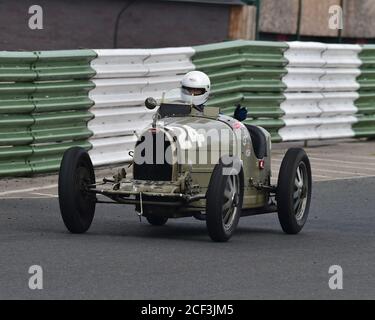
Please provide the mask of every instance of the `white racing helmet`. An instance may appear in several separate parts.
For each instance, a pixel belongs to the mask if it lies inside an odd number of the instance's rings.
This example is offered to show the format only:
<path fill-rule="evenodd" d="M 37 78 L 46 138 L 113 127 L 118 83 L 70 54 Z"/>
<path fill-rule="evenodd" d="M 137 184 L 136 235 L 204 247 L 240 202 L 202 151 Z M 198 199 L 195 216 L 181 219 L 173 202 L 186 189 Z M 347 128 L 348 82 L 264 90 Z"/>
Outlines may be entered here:
<path fill-rule="evenodd" d="M 210 92 L 211 83 L 209 77 L 205 73 L 198 71 L 193 71 L 186 74 L 181 81 L 181 99 L 185 102 L 189 104 L 193 104 L 197 106 L 202 105 L 207 102 Z"/>

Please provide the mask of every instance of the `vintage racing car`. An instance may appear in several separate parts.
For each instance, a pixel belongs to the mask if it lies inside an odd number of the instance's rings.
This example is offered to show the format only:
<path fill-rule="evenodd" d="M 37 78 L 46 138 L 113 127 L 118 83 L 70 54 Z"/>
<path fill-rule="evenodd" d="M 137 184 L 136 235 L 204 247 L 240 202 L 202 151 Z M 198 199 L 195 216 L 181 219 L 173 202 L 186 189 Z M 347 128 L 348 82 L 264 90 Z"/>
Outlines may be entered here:
<path fill-rule="evenodd" d="M 302 229 L 307 219 L 311 197 L 311 169 L 309 160 L 304 150 L 299 148 L 292 148 L 287 151 L 280 168 L 277 185 L 271 185 L 271 135 L 261 127 L 246 125 L 232 118 L 219 113 L 219 108 L 207 107 L 202 112 L 191 105 L 177 102 L 164 97 L 159 105 L 154 98 L 148 98 L 144 104 L 150 109 L 158 108 L 151 123 L 138 137 L 133 151 L 129 152 L 134 158 L 129 170 L 127 165 L 114 176 L 97 182 L 93 166 L 89 155 L 84 149 L 77 147 L 70 148 L 64 154 L 60 168 L 58 189 L 61 215 L 68 230 L 73 233 L 85 233 L 89 228 L 93 219 L 97 203 L 117 203 L 134 205 L 138 215 L 146 218 L 150 224 L 158 226 L 164 225 L 169 218 L 192 217 L 206 221 L 209 236 L 215 241 L 227 241 L 234 233 L 240 217 L 245 216 L 277 212 L 282 229 L 285 233 L 296 234 Z"/>

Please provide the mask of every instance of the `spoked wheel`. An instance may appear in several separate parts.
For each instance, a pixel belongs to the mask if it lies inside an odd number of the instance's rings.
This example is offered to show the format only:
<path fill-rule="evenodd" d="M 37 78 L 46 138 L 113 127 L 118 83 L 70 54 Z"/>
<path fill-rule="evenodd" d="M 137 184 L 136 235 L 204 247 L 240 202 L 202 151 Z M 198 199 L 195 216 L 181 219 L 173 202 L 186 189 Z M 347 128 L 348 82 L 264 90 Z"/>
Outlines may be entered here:
<path fill-rule="evenodd" d="M 239 176 L 233 176 L 228 176 L 224 192 L 224 203 L 222 209 L 224 229 L 229 230 L 232 226 L 237 215 L 238 206 L 239 202 L 239 193 L 240 187 Z"/>
<path fill-rule="evenodd" d="M 223 174 L 223 170 L 224 166 L 220 163 L 215 168 L 211 177 L 207 193 L 206 202 L 206 222 L 209 234 L 212 240 L 222 242 L 229 240 L 237 226 L 241 213 L 243 198 L 243 194 L 242 171 L 237 174 L 227 175 Z"/>
<path fill-rule="evenodd" d="M 312 184 L 311 173 L 311 168 L 309 160 L 304 150 L 299 148 L 293 148 L 288 150 L 282 162 L 279 174 L 277 192 L 276 196 L 278 208 L 278 215 L 280 223 L 284 232 L 290 234 L 295 234 L 301 231 L 307 220 L 310 205 Z"/>
<path fill-rule="evenodd" d="M 58 187 L 60 210 L 63 221 L 68 230 L 73 233 L 83 233 L 87 231 L 91 225 L 94 216 L 96 204 L 96 196 L 93 194 L 88 192 L 88 185 L 95 184 L 95 175 L 92 163 L 88 153 L 82 148 L 78 147 L 74 147 L 69 149 L 65 152 L 61 163 L 59 175 L 59 183 Z"/>
<path fill-rule="evenodd" d="M 293 202 L 293 207 L 295 216 L 298 222 L 302 219 L 306 211 L 306 207 L 308 196 L 309 189 L 308 180 L 308 175 L 306 165 L 305 163 L 301 161 L 298 167 L 296 172 L 296 176 L 294 185 Z"/>

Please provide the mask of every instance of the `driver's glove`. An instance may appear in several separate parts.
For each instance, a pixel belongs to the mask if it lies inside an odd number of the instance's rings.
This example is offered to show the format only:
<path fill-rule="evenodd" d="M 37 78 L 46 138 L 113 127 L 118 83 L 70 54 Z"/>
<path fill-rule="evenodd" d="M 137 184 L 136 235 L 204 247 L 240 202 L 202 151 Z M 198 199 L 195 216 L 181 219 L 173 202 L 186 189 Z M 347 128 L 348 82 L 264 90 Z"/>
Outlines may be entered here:
<path fill-rule="evenodd" d="M 237 120 L 242 122 L 243 121 L 247 118 L 248 112 L 246 107 L 243 107 L 239 104 L 238 103 L 234 112 L 234 116 L 233 117 Z"/>

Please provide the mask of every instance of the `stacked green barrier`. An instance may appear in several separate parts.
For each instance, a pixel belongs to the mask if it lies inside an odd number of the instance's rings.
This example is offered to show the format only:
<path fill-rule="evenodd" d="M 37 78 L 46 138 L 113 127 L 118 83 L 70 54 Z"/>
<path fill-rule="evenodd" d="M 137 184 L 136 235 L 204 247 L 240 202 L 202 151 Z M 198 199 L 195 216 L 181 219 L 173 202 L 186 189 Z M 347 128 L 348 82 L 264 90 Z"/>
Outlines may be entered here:
<path fill-rule="evenodd" d="M 232 115 L 236 104 L 241 104 L 248 107 L 249 115 L 246 123 L 263 126 L 271 133 L 273 141 L 282 140 L 278 134 L 278 129 L 284 126 L 284 122 L 280 119 L 283 115 L 280 105 L 284 99 L 283 92 L 286 88 L 281 79 L 288 72 L 285 68 L 288 62 L 283 53 L 288 47 L 287 43 L 255 41 L 244 41 L 240 40 L 194 47 L 196 53 L 192 59 L 197 69 L 206 72 L 212 80 L 212 98 L 207 105 L 220 105 L 225 107 L 221 109 L 225 114 Z"/>
<path fill-rule="evenodd" d="M 358 112 L 356 116 L 359 122 L 353 125 L 353 130 L 355 131 L 356 137 L 375 137 L 375 45 L 364 45 L 359 56 L 362 62 L 361 69 L 361 75 L 357 79 L 360 85 L 359 96 L 355 103 L 358 108 Z"/>
<path fill-rule="evenodd" d="M 86 139 L 93 134 L 87 127 L 87 122 L 94 116 L 87 110 L 94 104 L 88 97 L 88 93 L 95 85 L 89 80 L 95 73 L 89 62 L 97 56 L 93 50 L 73 50 L 71 51 L 23 52 L 0 52 L 0 176 L 9 176 L 48 172 L 58 170 L 63 152 L 71 146 L 81 146 L 87 149 L 92 148 Z"/>

